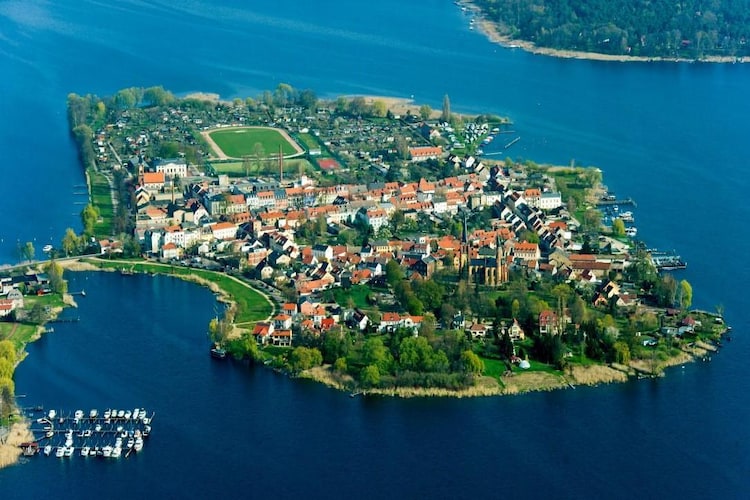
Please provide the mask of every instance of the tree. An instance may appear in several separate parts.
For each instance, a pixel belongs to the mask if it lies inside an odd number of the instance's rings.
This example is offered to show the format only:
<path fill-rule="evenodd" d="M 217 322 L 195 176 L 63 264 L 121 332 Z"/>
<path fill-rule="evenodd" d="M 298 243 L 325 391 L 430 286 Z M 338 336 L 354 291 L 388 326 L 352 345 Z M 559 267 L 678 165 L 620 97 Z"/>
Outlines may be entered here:
<path fill-rule="evenodd" d="M 368 388 L 371 387 L 377 387 L 380 383 L 380 371 L 376 365 L 369 365 L 363 369 L 360 375 L 360 381 L 363 386 Z"/>
<path fill-rule="evenodd" d="M 427 121 L 431 116 L 432 112 L 432 108 L 428 105 L 424 105 L 420 106 L 419 111 L 420 116 L 423 121 Z"/>
<path fill-rule="evenodd" d="M 612 228 L 612 232 L 615 237 L 623 237 L 625 234 L 625 225 L 624 221 L 620 218 L 615 218 L 613 222 Z"/>
<path fill-rule="evenodd" d="M 679 294 L 679 300 L 680 306 L 682 310 L 687 310 L 691 306 L 692 302 L 692 297 L 693 293 L 691 284 L 686 280 L 682 279 L 680 283 Z"/>
<path fill-rule="evenodd" d="M 0 357 L 0 379 L 11 379 L 13 374 L 14 369 L 14 365 L 8 360 Z"/>
<path fill-rule="evenodd" d="M 385 102 L 381 100 L 375 100 L 372 104 L 372 112 L 375 117 L 385 117 L 387 112 L 387 106 Z"/>
<path fill-rule="evenodd" d="M 63 294 L 67 292 L 67 283 L 63 277 L 64 270 L 60 264 L 54 260 L 52 260 L 45 266 L 45 270 L 48 276 L 50 288 L 55 293 Z"/>
<path fill-rule="evenodd" d="M 298 98 L 298 104 L 307 110 L 314 110 L 317 106 L 318 100 L 315 92 L 309 89 L 305 89 L 300 92 Z"/>
<path fill-rule="evenodd" d="M 346 358 L 342 357 L 337 359 L 336 360 L 333 365 L 333 369 L 338 373 L 342 374 L 346 373 L 348 368 Z"/>
<path fill-rule="evenodd" d="M 624 341 L 618 341 L 614 343 L 613 347 L 615 354 L 615 358 L 616 362 L 625 365 L 629 364 L 631 357 L 629 346 Z"/>
<path fill-rule="evenodd" d="M 451 113 L 451 109 L 450 100 L 449 96 L 446 94 L 443 99 L 441 117 L 441 121 L 446 122 L 450 122 L 452 117 Z"/>
<path fill-rule="evenodd" d="M 584 300 L 579 296 L 575 296 L 572 300 L 570 305 L 570 309 L 571 319 L 574 322 L 572 323 L 580 325 L 585 319 L 586 313 L 586 304 Z"/>
<path fill-rule="evenodd" d="M 379 337 L 370 337 L 365 342 L 362 349 L 363 359 L 364 363 L 368 365 L 375 365 L 378 369 L 378 373 L 389 373 L 393 359 L 389 351 L 384 345 L 382 339 Z"/>
<path fill-rule="evenodd" d="M 16 350 L 14 344 L 9 340 L 0 341 L 0 358 L 8 360 L 11 364 L 15 364 L 16 360 Z"/>
<path fill-rule="evenodd" d="M 461 364 L 464 371 L 475 375 L 479 375 L 484 372 L 484 363 L 474 352 L 470 350 L 465 350 L 461 355 Z"/>
<path fill-rule="evenodd" d="M 144 101 L 153 106 L 164 106 L 172 103 L 175 99 L 171 92 L 166 91 L 162 86 L 156 86 L 145 89 L 143 96 Z"/>
<path fill-rule="evenodd" d="M 78 253 L 78 250 L 81 245 L 80 239 L 73 229 L 69 227 L 69 228 L 65 230 L 65 234 L 62 240 L 62 249 L 66 257 L 70 255 L 74 255 Z"/>
<path fill-rule="evenodd" d="M 35 256 L 35 249 L 33 244 L 30 240 L 24 244 L 22 248 L 22 252 L 23 260 L 29 261 L 33 261 Z"/>
<path fill-rule="evenodd" d="M 84 208 L 81 213 L 81 217 L 83 225 L 85 235 L 92 236 L 94 235 L 94 229 L 97 222 L 100 216 L 99 211 L 95 206 L 91 204 L 87 204 Z"/>
<path fill-rule="evenodd" d="M 321 352 L 316 348 L 310 348 L 302 346 L 299 346 L 292 351 L 289 358 L 290 366 L 293 372 L 297 373 L 322 364 L 323 360 Z"/>
<path fill-rule="evenodd" d="M 232 330 L 231 322 L 224 319 L 213 318 L 209 323 L 208 332 L 210 340 L 215 344 L 222 345 L 228 340 L 228 337 Z"/>

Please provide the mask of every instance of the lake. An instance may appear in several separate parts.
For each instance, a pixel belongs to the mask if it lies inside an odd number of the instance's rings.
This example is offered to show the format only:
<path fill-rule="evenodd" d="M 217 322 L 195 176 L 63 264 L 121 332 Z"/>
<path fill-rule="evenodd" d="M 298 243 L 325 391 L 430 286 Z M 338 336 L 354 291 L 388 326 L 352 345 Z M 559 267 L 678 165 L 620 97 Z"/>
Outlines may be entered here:
<path fill-rule="evenodd" d="M 206 355 L 205 327 L 214 310 L 214 298 L 207 290 L 171 279 L 83 273 L 72 275 L 71 290 L 83 284 L 90 295 L 80 301 L 81 323 L 65 326 L 29 347 L 29 355 L 16 372 L 17 391 L 31 402 L 67 409 L 114 406 L 144 406 L 157 412 L 154 435 L 137 459 L 108 464 L 97 461 L 40 459 L 0 472 L 3 498 L 60 493 L 78 497 L 107 496 L 207 497 L 216 494 L 293 497 L 471 497 L 479 495 L 537 497 L 542 493 L 562 498 L 656 496 L 741 498 L 749 489 L 748 383 L 743 371 L 748 313 L 740 290 L 750 277 L 741 257 L 749 239 L 741 229 L 748 218 L 748 152 L 745 120 L 750 110 L 750 68 L 746 65 L 614 63 L 547 58 L 497 46 L 469 28 L 467 16 L 448 0 L 406 3 L 386 0 L 367 6 L 336 0 L 315 3 L 216 1 L 0 1 L 0 150 L 4 152 L 6 212 L 0 231 L 0 262 L 16 263 L 18 243 L 34 241 L 39 255 L 42 245 L 59 241 L 66 227 L 80 228 L 79 212 L 86 200 L 83 175 L 67 132 L 64 101 L 68 93 L 108 95 L 123 87 L 161 85 L 181 95 L 194 91 L 215 92 L 226 98 L 254 96 L 283 82 L 331 97 L 341 94 L 374 94 L 409 97 L 437 108 L 448 93 L 454 111 L 499 113 L 511 117 L 521 140 L 506 152 L 516 159 L 599 166 L 610 189 L 636 199 L 639 235 L 652 246 L 678 251 L 690 266 L 676 275 L 693 283 L 695 305 L 709 310 L 722 303 L 736 336 L 712 362 L 673 368 L 665 379 L 512 397 L 465 400 L 357 398 L 237 363 L 217 363 Z"/>

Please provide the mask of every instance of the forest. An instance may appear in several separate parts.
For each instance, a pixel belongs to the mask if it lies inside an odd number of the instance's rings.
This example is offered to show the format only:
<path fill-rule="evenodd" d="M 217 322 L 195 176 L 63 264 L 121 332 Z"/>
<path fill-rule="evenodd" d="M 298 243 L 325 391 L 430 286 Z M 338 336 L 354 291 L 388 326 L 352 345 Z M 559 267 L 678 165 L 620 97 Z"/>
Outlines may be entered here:
<path fill-rule="evenodd" d="M 750 33 L 750 0 L 502 0 L 475 0 L 474 3 L 488 20 L 496 24 L 499 33 L 512 39 L 532 42 L 539 47 L 555 49 L 628 56 L 698 59 L 710 57 L 741 57 L 750 55 L 747 40 Z"/>

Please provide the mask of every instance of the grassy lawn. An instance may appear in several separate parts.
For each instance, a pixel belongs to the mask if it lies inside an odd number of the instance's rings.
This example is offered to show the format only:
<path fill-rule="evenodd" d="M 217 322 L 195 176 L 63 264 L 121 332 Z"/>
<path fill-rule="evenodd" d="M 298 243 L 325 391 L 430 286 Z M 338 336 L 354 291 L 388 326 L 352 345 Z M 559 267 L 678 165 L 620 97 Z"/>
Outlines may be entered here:
<path fill-rule="evenodd" d="M 37 329 L 37 325 L 22 323 L 0 322 L 0 340 L 10 340 L 14 345 L 17 351 L 19 350 L 31 340 Z"/>
<path fill-rule="evenodd" d="M 307 133 L 301 133 L 297 136 L 307 150 L 313 149 L 317 149 L 321 148 L 321 144 L 317 138 L 311 134 Z"/>
<path fill-rule="evenodd" d="M 91 195 L 93 205 L 99 210 L 101 221 L 95 225 L 96 234 L 102 236 L 110 236 L 112 231 L 112 223 L 114 216 L 114 208 L 112 202 L 112 192 L 107 178 L 102 174 L 93 170 L 89 170 L 89 176 L 91 184 Z"/>
<path fill-rule="evenodd" d="M 501 377 L 506 370 L 506 366 L 504 362 L 500 360 L 482 357 L 481 359 L 484 363 L 485 369 L 483 374 L 501 381 Z"/>
<path fill-rule="evenodd" d="M 238 128 L 234 127 L 211 132 L 210 136 L 218 146 L 227 156 L 235 158 L 241 158 L 245 156 L 255 156 L 255 144 L 260 143 L 263 148 L 264 156 L 268 158 L 273 157 L 278 154 L 279 146 L 281 146 L 283 155 L 289 155 L 297 153 L 295 149 L 281 134 L 278 130 L 265 128 L 248 127 Z"/>
<path fill-rule="evenodd" d="M 231 177 L 243 177 L 249 175 L 254 175 L 258 173 L 257 162 L 251 160 L 249 168 L 247 172 L 242 161 L 217 162 L 212 162 L 211 165 L 216 175 L 225 174 Z M 312 166 L 309 161 L 299 158 L 294 159 L 284 159 L 284 172 L 292 175 L 296 175 L 301 171 L 305 172 L 311 170 Z M 272 170 L 275 175 L 277 172 L 277 162 L 273 160 L 266 160 L 273 163 Z M 262 172 L 268 172 L 269 168 L 265 167 Z"/>
<path fill-rule="evenodd" d="M 185 276 L 192 275 L 214 283 L 230 295 L 231 299 L 237 303 L 237 313 L 235 319 L 236 324 L 252 323 L 266 319 L 274 310 L 269 303 L 259 292 L 240 283 L 225 274 L 209 271 L 190 268 L 149 263 L 136 262 L 126 265 L 122 263 L 97 261 L 87 261 L 102 268 L 119 269 L 124 267 L 131 268 L 137 272 L 156 273 L 177 276 Z"/>
<path fill-rule="evenodd" d="M 348 307 L 349 298 L 351 298 L 355 306 L 356 307 L 362 309 L 372 309 L 372 305 L 368 303 L 366 299 L 371 290 L 368 285 L 354 285 L 349 289 L 344 289 L 339 287 L 333 288 L 333 292 L 336 303 L 343 307 Z"/>

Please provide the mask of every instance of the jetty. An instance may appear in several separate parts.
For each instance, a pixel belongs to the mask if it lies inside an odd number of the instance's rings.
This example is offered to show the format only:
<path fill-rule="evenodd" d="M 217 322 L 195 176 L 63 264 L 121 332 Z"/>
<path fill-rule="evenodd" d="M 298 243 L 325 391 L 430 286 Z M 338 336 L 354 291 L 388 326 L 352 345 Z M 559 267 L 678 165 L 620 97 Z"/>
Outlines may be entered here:
<path fill-rule="evenodd" d="M 509 142 L 510 143 L 505 144 L 504 149 L 508 149 L 519 141 L 520 141 L 521 137 L 519 136 L 517 137 Z"/>
<path fill-rule="evenodd" d="M 22 444 L 23 452 L 26 456 L 40 455 L 64 458 L 76 456 L 87 457 L 118 458 L 124 455 L 127 459 L 132 454 L 141 451 L 144 446 L 144 439 L 150 436 L 155 413 L 150 414 L 143 408 L 136 407 L 132 410 L 108 409 L 101 411 L 94 409 L 85 412 L 79 409 L 73 412 L 59 411 L 52 409 L 42 416 L 34 419 L 42 409 L 38 405 L 27 415 L 31 423 L 31 430 L 35 437 L 40 436 L 33 441 Z"/>
<path fill-rule="evenodd" d="M 687 264 L 679 255 L 674 252 L 669 252 L 659 251 L 655 249 L 649 250 L 652 263 L 658 270 L 678 270 L 687 268 Z"/>
<path fill-rule="evenodd" d="M 597 206 L 621 206 L 619 205 L 627 206 L 631 206 L 637 209 L 637 205 L 634 199 L 630 197 L 620 199 L 610 198 L 603 199 L 597 202 Z"/>

